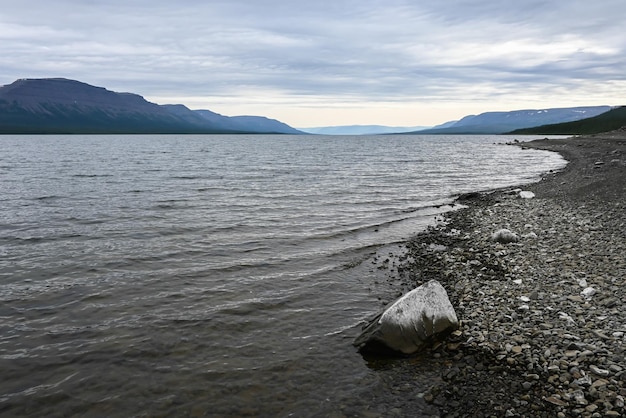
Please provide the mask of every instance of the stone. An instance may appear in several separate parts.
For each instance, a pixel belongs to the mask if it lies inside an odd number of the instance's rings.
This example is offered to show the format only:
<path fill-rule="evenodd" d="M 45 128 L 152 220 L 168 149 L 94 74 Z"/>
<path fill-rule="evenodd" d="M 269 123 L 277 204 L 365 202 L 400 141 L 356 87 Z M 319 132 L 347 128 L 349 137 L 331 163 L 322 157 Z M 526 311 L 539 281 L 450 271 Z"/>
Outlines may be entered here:
<path fill-rule="evenodd" d="M 589 386 L 593 383 L 592 382 L 591 378 L 587 375 L 586 375 L 577 379 L 575 382 L 577 385 L 582 386 L 584 387 Z"/>
<path fill-rule="evenodd" d="M 519 241 L 519 237 L 514 233 L 507 229 L 501 229 L 492 234 L 491 239 L 492 241 L 505 244 L 511 243 Z"/>
<path fill-rule="evenodd" d="M 585 398 L 584 394 L 581 390 L 577 390 L 571 393 L 572 400 L 573 399 L 578 405 L 584 405 L 582 406 L 588 405 L 588 401 Z"/>
<path fill-rule="evenodd" d="M 443 286 L 437 280 L 433 280 L 409 292 L 397 300 L 389 307 L 372 321 L 354 341 L 354 345 L 360 348 L 370 347 L 377 343 L 405 354 L 412 354 L 426 347 L 436 339 L 442 339 L 459 328 L 459 322 L 455 311 Z"/>
<path fill-rule="evenodd" d="M 609 383 L 610 382 L 605 379 L 599 379 L 595 381 L 594 381 L 592 385 L 593 388 L 598 388 L 603 387 L 608 385 Z"/>
<path fill-rule="evenodd" d="M 594 365 L 590 365 L 589 368 L 590 371 L 596 375 L 600 377 L 607 377 L 610 375 L 610 371 L 605 369 L 600 368 Z"/>
<path fill-rule="evenodd" d="M 545 399 L 548 402 L 558 406 L 564 406 L 568 405 L 568 403 L 555 396 L 551 396 Z"/>
<path fill-rule="evenodd" d="M 444 245 L 431 243 L 428 247 L 429 249 L 430 250 L 434 252 L 444 252 L 448 250 L 448 247 Z"/>
<path fill-rule="evenodd" d="M 576 326 L 576 323 L 574 319 L 568 314 L 564 312 L 559 312 L 559 318 L 566 321 L 568 326 Z"/>
<path fill-rule="evenodd" d="M 535 195 L 533 192 L 529 191 L 520 191 L 518 194 L 519 197 L 523 199 L 531 199 L 535 197 Z"/>
<path fill-rule="evenodd" d="M 581 290 L 581 295 L 586 299 L 591 299 L 592 296 L 596 293 L 596 289 L 595 289 L 592 287 L 586 287 L 582 292 Z"/>
<path fill-rule="evenodd" d="M 610 337 L 600 330 L 598 330 L 594 329 L 593 331 L 592 329 L 592 333 L 598 337 L 605 340 L 609 340 L 612 338 Z"/>

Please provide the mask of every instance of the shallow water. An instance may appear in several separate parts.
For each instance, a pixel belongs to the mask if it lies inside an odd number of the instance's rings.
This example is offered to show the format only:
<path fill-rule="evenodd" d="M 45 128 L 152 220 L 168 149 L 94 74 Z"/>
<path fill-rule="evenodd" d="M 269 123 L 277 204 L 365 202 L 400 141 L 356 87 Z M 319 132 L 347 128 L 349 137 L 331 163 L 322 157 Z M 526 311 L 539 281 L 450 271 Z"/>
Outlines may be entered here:
<path fill-rule="evenodd" d="M 388 385 L 351 345 L 361 323 L 396 294 L 380 277 L 391 274 L 373 267 L 371 257 L 420 231 L 450 204 L 454 194 L 530 182 L 546 171 L 563 167 L 564 161 L 556 154 L 493 144 L 510 138 L 489 136 L 387 136 L 363 137 L 269 136 L 0 136 L 0 371 L 0 414 L 45 416 L 97 415 L 296 416 L 328 415 L 349 409 L 353 415 L 372 408 L 373 396 Z M 423 365 L 416 385 L 426 385 L 436 372 Z"/>

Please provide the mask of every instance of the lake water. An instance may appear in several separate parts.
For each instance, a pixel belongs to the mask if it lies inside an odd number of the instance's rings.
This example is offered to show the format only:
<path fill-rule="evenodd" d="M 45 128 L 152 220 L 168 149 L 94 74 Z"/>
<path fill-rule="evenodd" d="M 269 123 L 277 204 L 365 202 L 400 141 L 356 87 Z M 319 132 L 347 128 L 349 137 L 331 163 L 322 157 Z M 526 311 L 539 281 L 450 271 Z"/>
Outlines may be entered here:
<path fill-rule="evenodd" d="M 394 273 L 375 268 L 371 258 L 419 232 L 450 204 L 455 194 L 537 181 L 541 173 L 563 167 L 565 161 L 557 154 L 496 144 L 512 138 L 491 136 L 382 136 L 336 137 L 314 136 L 78 136 L 0 136 L 0 416 L 359 416 L 387 409 L 378 403 L 390 384 L 351 345 L 363 322 L 382 307 L 381 300 L 392 300 L 398 290 L 380 278 Z M 415 385 L 426 385 L 437 373 L 425 366 Z"/>

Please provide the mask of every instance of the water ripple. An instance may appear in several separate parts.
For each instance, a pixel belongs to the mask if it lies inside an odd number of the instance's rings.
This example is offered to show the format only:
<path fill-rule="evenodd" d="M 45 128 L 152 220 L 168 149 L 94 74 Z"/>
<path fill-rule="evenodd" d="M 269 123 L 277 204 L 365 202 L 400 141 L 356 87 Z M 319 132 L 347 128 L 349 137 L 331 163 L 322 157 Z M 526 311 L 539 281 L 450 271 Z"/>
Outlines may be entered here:
<path fill-rule="evenodd" d="M 1 136 L 3 192 L 0 198 L 0 321 L 0 412 L 15 416 L 199 415 L 236 416 L 244 414 L 270 416 L 319 411 L 323 415 L 339 414 L 341 405 L 360 401 L 364 407 L 381 383 L 349 344 L 361 322 L 380 306 L 379 295 L 393 297 L 395 290 L 383 287 L 385 273 L 362 261 L 424 228 L 438 214 L 448 209 L 455 194 L 534 181 L 542 172 L 563 167 L 563 159 L 551 153 L 493 145 L 500 137 L 392 136 L 370 137 L 231 136 Z"/>

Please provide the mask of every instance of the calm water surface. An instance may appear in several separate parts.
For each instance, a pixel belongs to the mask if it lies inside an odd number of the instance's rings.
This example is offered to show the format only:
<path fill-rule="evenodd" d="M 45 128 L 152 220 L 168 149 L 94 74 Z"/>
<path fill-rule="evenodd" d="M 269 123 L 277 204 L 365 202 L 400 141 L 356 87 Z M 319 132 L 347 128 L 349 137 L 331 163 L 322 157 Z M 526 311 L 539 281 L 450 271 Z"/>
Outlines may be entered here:
<path fill-rule="evenodd" d="M 422 230 L 455 194 L 535 181 L 541 173 L 564 166 L 564 161 L 555 154 L 495 144 L 511 138 L 487 136 L 387 136 L 363 137 L 264 136 L 0 136 L 0 414 L 40 416 L 292 416 L 360 415 L 377 408 L 372 394 L 386 391 L 386 382 L 351 345 L 361 321 L 373 315 L 396 291 L 379 278 L 385 273 L 372 267 L 371 257 Z M 426 386 L 435 373 L 426 368 L 415 384 Z"/>

